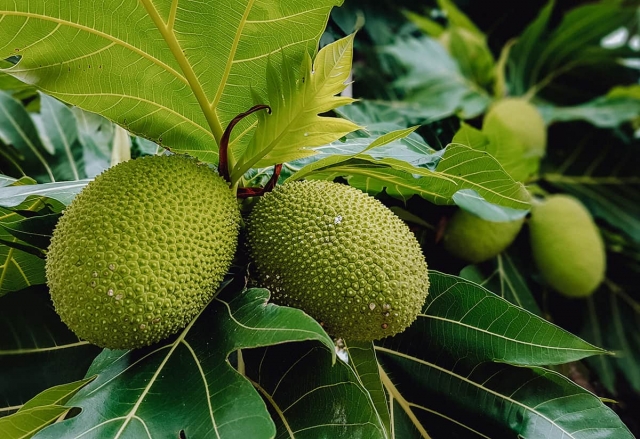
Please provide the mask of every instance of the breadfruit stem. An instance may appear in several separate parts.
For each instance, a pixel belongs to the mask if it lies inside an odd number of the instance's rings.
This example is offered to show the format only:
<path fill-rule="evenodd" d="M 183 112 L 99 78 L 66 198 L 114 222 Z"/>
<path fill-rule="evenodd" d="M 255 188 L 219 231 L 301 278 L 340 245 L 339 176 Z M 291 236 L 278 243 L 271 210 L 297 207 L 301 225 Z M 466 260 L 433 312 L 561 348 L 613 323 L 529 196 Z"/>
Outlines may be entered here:
<path fill-rule="evenodd" d="M 283 164 L 278 164 L 274 166 L 274 170 L 273 174 L 271 178 L 264 188 L 248 187 L 242 188 L 238 188 L 237 193 L 237 198 L 248 198 L 253 197 L 260 196 L 267 192 L 271 191 L 275 186 L 279 177 Z"/>
<path fill-rule="evenodd" d="M 255 105 L 245 112 L 239 114 L 231 120 L 224 131 L 220 141 L 219 154 L 219 173 L 229 184 L 231 181 L 229 170 L 228 155 L 229 142 L 231 133 L 236 124 L 246 117 L 260 110 L 265 109 L 271 114 L 271 108 L 267 105 L 262 104 L 258 105 Z"/>

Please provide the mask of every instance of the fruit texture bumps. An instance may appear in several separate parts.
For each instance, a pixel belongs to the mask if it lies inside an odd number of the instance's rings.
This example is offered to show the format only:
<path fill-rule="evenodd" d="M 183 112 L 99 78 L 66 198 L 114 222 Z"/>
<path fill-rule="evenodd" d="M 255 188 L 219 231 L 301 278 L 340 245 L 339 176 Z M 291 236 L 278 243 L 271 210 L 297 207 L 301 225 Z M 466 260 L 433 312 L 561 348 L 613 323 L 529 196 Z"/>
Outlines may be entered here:
<path fill-rule="evenodd" d="M 415 320 L 427 296 L 429 282 L 426 263 L 417 240 L 407 226 L 379 201 L 352 187 L 324 181 L 299 181 L 286 184 L 263 196 L 251 213 L 248 228 L 250 250 L 262 285 L 271 289 L 273 300 L 277 303 L 302 309 L 321 323 L 330 334 L 350 340 L 370 341 L 401 332 Z"/>
<path fill-rule="evenodd" d="M 81 192 L 68 207 L 56 227 L 47 256 L 46 269 L 47 280 L 55 307 L 64 322 L 80 337 L 102 347 L 117 349 L 137 348 L 157 342 L 184 327 L 208 302 L 227 271 L 237 245 L 239 214 L 236 200 L 223 179 L 206 166 L 196 164 L 195 160 L 178 156 L 154 156 L 123 162 L 102 173 Z"/>

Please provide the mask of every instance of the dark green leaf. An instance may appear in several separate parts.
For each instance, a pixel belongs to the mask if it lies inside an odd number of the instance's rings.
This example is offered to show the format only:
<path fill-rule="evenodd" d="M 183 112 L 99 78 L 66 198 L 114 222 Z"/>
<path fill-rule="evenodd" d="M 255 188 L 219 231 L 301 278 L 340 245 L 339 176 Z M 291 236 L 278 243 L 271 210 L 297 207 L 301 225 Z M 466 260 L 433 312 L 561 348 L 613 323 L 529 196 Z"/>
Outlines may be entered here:
<path fill-rule="evenodd" d="M 578 386 L 560 374 L 538 367 L 525 368 L 496 363 L 477 363 L 465 358 L 449 356 L 437 349 L 426 349 L 413 334 L 402 334 L 377 344 L 376 349 L 380 364 L 382 380 L 392 403 L 392 430 L 396 432 L 395 437 L 472 438 L 500 438 L 507 437 L 538 438 L 571 438 L 614 437 L 618 439 L 633 439 L 632 435 L 615 413 L 605 406 L 598 397 Z M 398 432 L 414 432 L 401 437 Z"/>
<path fill-rule="evenodd" d="M 462 74 L 457 63 L 437 40 L 427 37 L 423 37 L 419 39 L 412 38 L 400 39 L 393 45 L 384 48 L 384 52 L 392 56 L 407 69 L 407 74 L 395 81 L 394 86 L 406 93 L 404 101 L 413 105 L 418 111 L 423 122 L 430 120 L 437 120 L 459 112 L 466 118 L 476 116 L 483 112 L 490 103 L 490 99 L 486 93 Z"/>
<path fill-rule="evenodd" d="M 518 259 L 515 256 L 513 251 L 506 251 L 496 256 L 496 258 L 480 266 L 476 265 L 471 265 L 466 267 L 461 271 L 460 276 L 480 285 L 496 294 L 506 300 L 538 316 L 542 316 L 541 311 L 536 302 L 532 294 L 526 281 L 527 270 L 531 265 L 520 266 Z M 598 347 L 603 345 L 595 343 Z"/>
<path fill-rule="evenodd" d="M 403 333 L 408 337 L 412 334 L 417 339 L 422 339 L 421 334 L 429 334 L 429 341 L 423 344 L 424 350 L 435 349 L 440 346 L 458 358 L 470 358 L 480 361 L 496 361 L 519 365 L 547 365 L 564 363 L 607 352 L 594 346 L 553 324 L 516 306 L 476 284 L 458 277 L 430 271 L 429 293 L 422 312 L 415 323 Z"/>
<path fill-rule="evenodd" d="M 601 82 L 605 85 L 608 81 L 607 74 L 611 77 L 611 69 L 600 67 L 619 64 L 620 52 L 601 47 L 601 40 L 621 26 L 632 23 L 635 15 L 634 9 L 605 3 L 587 4 L 570 10 L 555 29 L 549 30 L 551 14 L 554 8 L 554 1 L 552 0 L 541 11 L 536 19 L 522 34 L 510 52 L 507 75 L 507 82 L 513 96 L 537 94 L 559 77 L 573 71 L 578 71 L 588 79 L 592 94 L 595 88 L 593 84 Z M 560 93 L 555 88 L 553 93 L 548 93 L 545 97 L 557 100 Z M 574 80 L 573 88 L 565 86 L 571 92 L 576 93 L 576 85 Z"/>
<path fill-rule="evenodd" d="M 28 400 L 47 388 L 80 379 L 84 376 L 93 358 L 99 353 L 100 349 L 78 339 L 62 322 L 54 310 L 46 287 L 42 285 L 13 293 L 0 298 L 0 361 L 2 372 L 0 376 L 0 416 L 6 415 L 18 409 Z"/>
<path fill-rule="evenodd" d="M 357 437 L 376 439 L 383 439 L 388 437 L 381 419 L 364 383 L 360 380 L 355 366 L 339 360 L 332 366 L 331 359 L 333 352 L 318 343 L 305 342 L 301 343 L 279 345 L 258 349 L 244 350 L 242 355 L 246 366 L 246 375 L 262 396 L 277 427 L 276 438 L 343 438 L 347 439 Z"/>
<path fill-rule="evenodd" d="M 379 374 L 378 363 L 374 349 L 374 345 L 370 342 L 356 342 L 350 341 L 346 347 L 352 367 L 356 374 L 359 381 L 368 391 L 384 426 L 389 434 L 391 430 L 391 424 L 388 401 Z"/>
<path fill-rule="evenodd" d="M 616 372 L 620 373 L 625 377 L 627 382 L 636 392 L 640 392 L 640 300 L 610 281 L 606 281 L 604 286 L 592 297 L 588 299 L 584 324 L 582 334 L 586 339 L 612 350 L 616 355 L 612 357 L 595 357 L 589 360 L 589 364 L 595 368 L 601 381 L 612 393 L 616 394 Z"/>
<path fill-rule="evenodd" d="M 335 355 L 332 342 L 317 322 L 298 310 L 267 304 L 269 293 L 263 289 L 252 289 L 241 292 L 228 292 L 229 298 L 218 297 L 180 333 L 165 342 L 135 351 L 105 351 L 95 360 L 87 375 L 98 374 L 96 380 L 79 392 L 68 404 L 83 408 L 81 414 L 67 421 L 53 425 L 40 433 L 37 438 L 58 438 L 71 435 L 100 438 L 112 435 L 135 438 L 141 435 L 160 436 L 177 436 L 182 429 L 188 438 L 216 436 L 222 438 L 271 438 L 275 432 L 274 425 L 259 395 L 249 382 L 228 363 L 228 355 L 234 351 L 292 341 L 316 340 L 322 342 Z"/>
<path fill-rule="evenodd" d="M 51 235 L 60 216 L 58 212 L 31 217 L 19 217 L 13 220 L 0 217 L 0 227 L 4 228 L 9 233 L 14 237 L 30 245 L 43 250 L 47 249 L 50 243 Z M 2 212 L 3 208 L 0 208 L 0 212 Z"/>
<path fill-rule="evenodd" d="M 569 107 L 565 107 L 549 105 L 542 105 L 538 107 L 547 123 L 560 121 L 579 120 L 585 120 L 598 127 L 605 128 L 615 128 L 624 123 L 640 117 L 640 85 L 625 87 L 616 87 L 607 94 L 580 105 Z"/>
<path fill-rule="evenodd" d="M 623 142 L 608 130 L 584 130 L 584 124 L 576 124 L 574 129 L 568 130 L 568 135 L 575 140 L 576 145 L 569 154 L 561 156 L 555 151 L 551 152 L 550 159 L 546 167 L 547 171 L 542 173 L 542 178 L 559 190 L 569 193 L 579 198 L 589 209 L 594 216 L 604 220 L 637 243 L 640 243 L 640 178 L 637 171 L 637 144 L 631 141 Z"/>

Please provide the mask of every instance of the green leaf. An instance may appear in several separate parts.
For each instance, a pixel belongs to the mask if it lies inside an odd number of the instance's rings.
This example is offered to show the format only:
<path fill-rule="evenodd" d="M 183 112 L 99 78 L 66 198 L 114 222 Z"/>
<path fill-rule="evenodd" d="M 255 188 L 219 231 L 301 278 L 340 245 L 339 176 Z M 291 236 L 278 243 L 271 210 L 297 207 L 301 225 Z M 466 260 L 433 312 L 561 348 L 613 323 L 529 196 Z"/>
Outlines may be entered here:
<path fill-rule="evenodd" d="M 358 437 L 376 439 L 388 438 L 385 428 L 367 389 L 360 380 L 355 365 L 338 360 L 335 364 L 331 364 L 332 351 L 317 343 L 305 342 L 301 343 L 271 346 L 259 349 L 244 350 L 242 354 L 246 365 L 246 376 L 260 393 L 276 425 L 277 431 L 276 437 L 289 438 L 317 438 L 321 437 L 334 438 L 340 437 L 349 438 Z"/>
<path fill-rule="evenodd" d="M 322 0 L 312 3 L 269 0 L 265 2 L 237 1 L 222 5 L 217 2 L 126 0 L 106 9 L 99 0 L 78 3 L 18 2 L 1 0 L 0 15 L 3 24 L 0 31 L 0 58 L 16 55 L 22 57 L 17 65 L 4 71 L 58 98 L 109 118 L 132 132 L 155 141 L 177 152 L 190 153 L 211 164 L 217 161 L 217 147 L 224 128 L 232 118 L 252 106 L 252 96 L 238 91 L 250 87 L 260 96 L 266 96 L 266 79 L 264 73 L 269 55 L 284 49 L 288 59 L 300 59 L 303 54 L 313 54 L 332 7 L 340 4 L 341 0 Z M 250 121 L 238 129 L 240 143 L 248 141 Z"/>
<path fill-rule="evenodd" d="M 62 384 L 45 390 L 33 398 L 21 407 L 18 411 L 18 413 L 37 407 L 51 405 L 63 405 L 82 388 L 92 381 L 93 381 L 94 377 L 90 377 L 85 379 L 66 384 Z"/>
<path fill-rule="evenodd" d="M 610 281 L 605 281 L 605 285 L 593 296 L 587 300 L 584 323 L 581 333 L 586 339 L 614 351 L 616 355 L 612 357 L 596 357 L 589 359 L 589 364 L 595 368 L 601 381 L 609 391 L 616 395 L 616 385 L 620 384 L 631 387 L 635 392 L 640 392 L 640 300 L 627 292 L 634 287 L 624 289 Z M 622 383 L 617 382 L 616 377 L 617 372 L 626 378 Z"/>
<path fill-rule="evenodd" d="M 391 423 L 388 402 L 379 374 L 378 365 L 373 343 L 369 342 L 358 342 L 350 341 L 346 347 L 352 367 L 361 383 L 368 391 L 385 428 L 388 434 L 391 430 Z"/>
<path fill-rule="evenodd" d="M 286 58 L 283 58 L 282 69 L 278 71 L 270 62 L 267 66 L 268 94 L 271 115 L 265 112 L 258 114 L 258 126 L 251 142 L 232 172 L 232 181 L 236 181 L 250 169 L 254 167 L 265 167 L 306 157 L 316 153 L 311 148 L 331 142 L 359 128 L 356 124 L 344 119 L 323 117 L 317 115 L 353 102 L 352 98 L 334 96 L 344 90 L 351 70 L 354 34 L 326 46 L 320 50 L 312 64 L 310 55 L 305 56 L 299 77 L 294 76 L 294 72 Z"/>
<path fill-rule="evenodd" d="M 308 178 L 331 180 L 336 177 L 345 177 L 351 185 L 373 194 L 386 190 L 389 195 L 406 200 L 413 195 L 418 195 L 436 204 L 454 204 L 453 197 L 456 192 L 465 189 L 473 189 L 488 202 L 512 208 L 525 210 L 529 208 L 529 195 L 522 185 L 512 180 L 492 157 L 484 152 L 476 151 L 463 145 L 449 144 L 445 150 L 437 152 L 437 165 L 435 171 L 415 166 L 393 158 L 386 158 L 375 160 L 359 155 L 357 160 L 342 162 L 337 165 L 315 171 Z M 427 159 L 433 162 L 434 156 Z"/>
<path fill-rule="evenodd" d="M 44 197 L 54 199 L 67 206 L 75 197 L 91 180 L 87 179 L 85 180 L 40 184 L 36 185 L 6 186 L 0 188 L 0 207 L 14 207 L 19 205 L 24 202 L 29 197 Z"/>
<path fill-rule="evenodd" d="M 0 296 L 32 286 L 45 283 L 44 260 L 28 251 L 29 241 L 24 241 L 26 237 L 14 232 L 17 223 L 26 221 L 24 217 L 8 209 L 0 207 Z M 43 206 L 40 198 L 21 205 L 21 210 L 29 212 L 39 211 Z M 0 191 L 6 190 L 11 187 L 2 187 Z M 26 186 L 10 186 L 17 188 Z"/>
<path fill-rule="evenodd" d="M 45 405 L 36 407 L 16 413 L 7 417 L 0 419 L 0 436 L 12 439 L 27 439 L 33 437 L 36 433 L 52 423 L 70 410 L 68 407 L 57 405 Z"/>
<path fill-rule="evenodd" d="M 45 213 L 32 217 L 22 217 L 18 215 L 14 218 L 0 217 L 0 227 L 15 237 L 24 242 L 39 249 L 46 250 L 49 246 L 52 233 L 61 215 L 60 213 Z M 4 209 L 0 208 L 1 213 Z"/>
<path fill-rule="evenodd" d="M 620 63 L 620 52 L 600 46 L 602 39 L 625 24 L 631 24 L 635 18 L 635 8 L 626 8 L 613 4 L 599 3 L 582 5 L 567 12 L 558 26 L 550 31 L 549 24 L 555 1 L 551 0 L 541 11 L 538 16 L 523 33 L 510 51 L 507 75 L 507 83 L 511 90 L 511 95 L 517 96 L 527 94 L 531 96 L 539 93 L 562 75 L 578 73 L 583 76 L 589 78 L 590 84 L 599 83 L 606 84 L 613 80 L 620 86 L 619 78 L 614 73 L 615 69 L 626 69 Z M 560 95 L 558 88 L 544 96 L 556 101 Z M 568 87 L 570 94 L 576 94 L 576 88 Z M 586 89 L 585 94 L 594 92 Z M 630 50 L 628 57 L 634 57 Z"/>
<path fill-rule="evenodd" d="M 46 149 L 39 136 L 33 121 L 22 104 L 5 92 L 0 91 L 0 138 L 6 145 L 12 145 L 20 156 L 21 170 L 31 177 L 41 182 L 55 182 L 57 178 L 50 163 L 53 152 Z"/>
<path fill-rule="evenodd" d="M 176 437 L 182 429 L 188 438 L 216 436 L 222 438 L 236 437 L 267 438 L 273 437 L 275 428 L 263 402 L 251 383 L 241 375 L 243 368 L 238 361 L 239 372 L 230 365 L 228 357 L 234 351 L 286 342 L 311 340 L 322 342 L 335 355 L 332 342 L 317 322 L 299 310 L 267 304 L 269 293 L 263 289 L 250 289 L 240 293 L 233 291 L 218 297 L 180 333 L 166 342 L 135 351 L 103 351 L 89 370 L 88 375 L 98 374 L 96 380 L 79 392 L 68 404 L 82 408 L 80 415 L 45 429 L 37 437 L 41 439 L 85 434 L 98 438 L 117 434 L 121 438 L 137 438 L 141 435 L 160 436 L 172 435 Z M 165 416 L 169 407 L 172 416 Z"/>
<path fill-rule="evenodd" d="M 482 36 L 484 35 L 466 15 L 457 7 L 453 1 L 449 0 L 438 0 L 438 5 L 441 10 L 445 12 L 447 20 L 449 24 L 466 30 L 478 36 Z"/>
<path fill-rule="evenodd" d="M 6 415 L 21 408 L 24 403 L 48 388 L 80 379 L 84 376 L 93 358 L 99 353 L 100 349 L 84 341 L 80 341 L 62 322 L 52 306 L 48 290 L 43 284 L 0 297 L 0 345 L 0 362 L 2 369 L 0 376 L 0 416 Z"/>
<path fill-rule="evenodd" d="M 513 250 L 508 250 L 498 255 L 495 259 L 481 266 L 477 265 L 470 265 L 466 267 L 460 272 L 460 276 L 477 284 L 491 291 L 506 300 L 538 316 L 542 316 L 542 313 L 534 298 L 526 280 L 527 270 L 531 265 L 521 265 L 519 258 L 515 255 Z M 595 343 L 598 347 L 603 345 Z"/>
<path fill-rule="evenodd" d="M 78 139 L 77 123 L 73 113 L 66 105 L 55 99 L 45 94 L 40 93 L 41 111 L 39 119 L 44 129 L 39 131 L 46 133 L 47 138 L 55 154 L 58 158 L 54 164 L 53 172 L 57 180 L 64 180 L 68 181 L 79 180 L 86 177 L 83 160 L 82 151 L 76 143 Z"/>
<path fill-rule="evenodd" d="M 490 103 L 490 99 L 484 90 L 464 76 L 455 60 L 451 57 L 447 51 L 437 40 L 427 37 L 423 37 L 418 39 L 412 38 L 399 39 L 392 45 L 383 48 L 384 53 L 390 55 L 406 69 L 407 73 L 394 82 L 394 86 L 405 93 L 404 104 L 412 104 L 414 109 L 419 111 L 423 122 L 427 120 L 437 120 L 460 112 L 463 118 L 473 117 L 482 113 Z"/>
<path fill-rule="evenodd" d="M 452 198 L 456 205 L 469 212 L 485 220 L 499 222 L 512 221 L 520 219 L 527 215 L 528 210 L 518 209 L 496 205 L 488 202 L 473 189 L 463 189 L 456 192 Z"/>
<path fill-rule="evenodd" d="M 577 360 L 590 356 L 607 353 L 602 349 L 594 346 L 534 314 L 515 306 L 493 293 L 474 283 L 455 276 L 430 271 L 430 281 L 429 294 L 417 322 L 404 332 L 419 339 L 424 332 L 430 334 L 428 343 L 422 347 L 426 350 L 440 346 L 458 358 L 471 358 L 478 361 L 495 361 L 519 365 L 542 365 L 559 364 Z"/>
<path fill-rule="evenodd" d="M 543 105 L 538 107 L 547 123 L 562 121 L 579 120 L 585 120 L 598 127 L 605 128 L 616 128 L 620 125 L 626 122 L 631 121 L 640 117 L 640 84 L 626 87 L 616 87 L 607 94 L 580 105 L 569 107 L 565 107 L 549 105 Z"/>
<path fill-rule="evenodd" d="M 316 170 L 336 165 L 363 154 L 370 156 L 377 154 L 372 149 L 392 143 L 404 138 L 416 130 L 417 126 L 405 129 L 389 132 L 377 138 L 366 141 L 362 141 L 358 138 L 356 141 L 346 142 L 342 145 L 338 145 L 328 151 L 323 151 L 324 157 L 314 161 L 301 168 L 286 180 L 294 180 L 301 179 Z M 367 145 L 363 149 L 357 150 L 349 155 L 345 155 L 352 146 L 360 145 L 362 144 Z M 397 148 L 393 148 L 394 155 L 398 153 Z"/>
<path fill-rule="evenodd" d="M 464 358 L 449 356 L 437 349 L 425 349 L 417 339 L 403 334 L 376 344 L 376 351 L 380 364 L 382 380 L 390 398 L 395 437 L 467 438 L 510 437 L 535 438 L 591 438 L 595 429 L 600 437 L 633 438 L 632 434 L 612 410 L 605 406 L 598 397 L 575 384 L 560 374 L 538 367 L 525 368 L 490 362 L 477 363 Z"/>
<path fill-rule="evenodd" d="M 546 170 L 540 177 L 557 189 L 578 197 L 589 209 L 594 216 L 607 222 L 636 243 L 640 243 L 640 178 L 637 171 L 637 144 L 630 140 L 622 140 L 609 130 L 584 130 L 585 123 L 571 126 L 567 133 L 568 138 L 574 140 L 575 146 L 570 154 L 562 154 L 551 155 Z"/>

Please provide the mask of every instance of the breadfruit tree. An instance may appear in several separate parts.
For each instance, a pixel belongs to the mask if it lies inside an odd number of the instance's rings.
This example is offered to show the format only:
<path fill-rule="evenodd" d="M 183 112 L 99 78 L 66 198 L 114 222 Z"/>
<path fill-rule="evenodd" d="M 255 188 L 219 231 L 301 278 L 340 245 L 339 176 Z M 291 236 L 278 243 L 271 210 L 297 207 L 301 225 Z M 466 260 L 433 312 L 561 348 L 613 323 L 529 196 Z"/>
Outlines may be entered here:
<path fill-rule="evenodd" d="M 383 2 L 347 0 L 198 2 L 190 0 L 0 1 L 0 438 L 465 438 L 469 437 L 632 438 L 639 425 L 633 415 L 640 392 L 639 321 L 640 201 L 633 158 L 637 151 L 640 104 L 637 58 L 637 6 L 630 2 L 529 5 L 489 18 L 486 13 L 498 2 Z"/>

